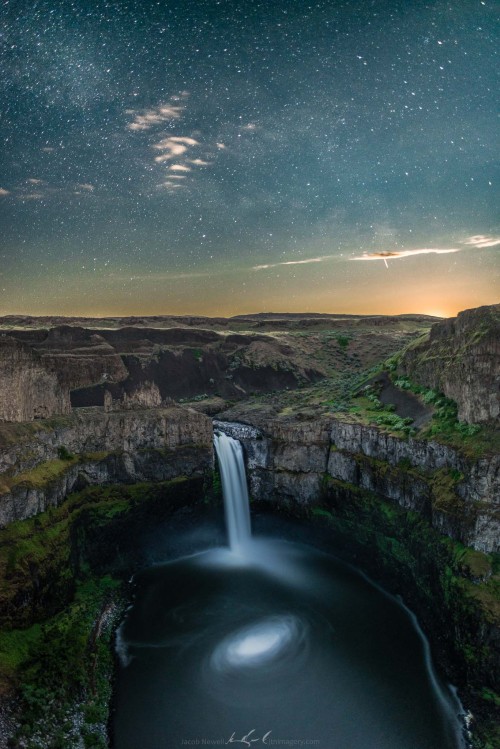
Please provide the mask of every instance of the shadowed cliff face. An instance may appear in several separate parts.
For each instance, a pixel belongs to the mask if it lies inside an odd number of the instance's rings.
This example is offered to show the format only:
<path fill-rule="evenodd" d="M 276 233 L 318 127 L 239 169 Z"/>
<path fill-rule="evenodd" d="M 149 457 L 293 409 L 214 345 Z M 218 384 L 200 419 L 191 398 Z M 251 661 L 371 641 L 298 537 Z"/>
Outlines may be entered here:
<path fill-rule="evenodd" d="M 13 421 L 30 421 L 40 418 L 46 418 L 56 414 L 64 414 L 70 411 L 69 392 L 60 385 L 57 378 L 40 355 L 25 344 L 0 335 L 0 420 Z"/>
<path fill-rule="evenodd" d="M 410 377 L 414 382 L 439 391 L 457 402 L 459 419 L 471 423 L 498 421 L 500 414 L 500 304 L 463 311 L 455 318 L 440 322 L 432 327 L 428 336 L 422 342 L 407 349 L 400 362 L 400 372 Z"/>

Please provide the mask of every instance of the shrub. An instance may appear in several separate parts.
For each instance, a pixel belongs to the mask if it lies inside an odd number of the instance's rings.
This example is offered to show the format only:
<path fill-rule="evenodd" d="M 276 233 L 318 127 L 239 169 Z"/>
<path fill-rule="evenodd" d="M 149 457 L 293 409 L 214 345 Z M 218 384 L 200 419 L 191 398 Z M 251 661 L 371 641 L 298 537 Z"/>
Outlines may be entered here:
<path fill-rule="evenodd" d="M 59 459 L 64 460 L 72 460 L 75 456 L 63 445 L 58 448 L 58 455 Z"/>

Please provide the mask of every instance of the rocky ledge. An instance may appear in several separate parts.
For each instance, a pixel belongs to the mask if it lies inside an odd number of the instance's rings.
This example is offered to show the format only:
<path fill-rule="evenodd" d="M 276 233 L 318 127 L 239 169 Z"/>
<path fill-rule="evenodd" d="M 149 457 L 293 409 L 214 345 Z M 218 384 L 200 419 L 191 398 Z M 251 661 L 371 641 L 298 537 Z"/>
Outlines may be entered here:
<path fill-rule="evenodd" d="M 79 490 L 91 484 L 134 483 L 145 481 L 165 481 L 180 475 L 189 476 L 201 475 L 212 468 L 213 459 L 211 418 L 187 408 L 173 406 L 168 408 L 105 413 L 102 409 L 82 409 L 68 416 L 32 423 L 0 425 L 0 527 L 35 515 L 61 503 L 70 492 Z"/>
<path fill-rule="evenodd" d="M 398 438 L 375 427 L 329 418 L 319 419 L 313 422 L 288 422 L 258 418 L 258 427 L 247 424 L 217 422 L 219 428 L 242 442 L 245 450 L 251 494 L 256 499 L 288 504 L 308 505 L 319 502 L 324 493 L 326 480 L 332 479 L 366 490 L 422 515 L 437 530 L 464 544 L 485 552 L 500 551 L 500 455 L 492 455 L 475 460 L 453 448 L 434 441 Z"/>
<path fill-rule="evenodd" d="M 462 311 L 457 317 L 444 320 L 434 325 L 424 339 L 408 347 L 399 362 L 399 371 L 421 385 L 440 391 L 457 402 L 459 420 L 471 423 L 498 422 L 500 415 L 500 304 Z"/>

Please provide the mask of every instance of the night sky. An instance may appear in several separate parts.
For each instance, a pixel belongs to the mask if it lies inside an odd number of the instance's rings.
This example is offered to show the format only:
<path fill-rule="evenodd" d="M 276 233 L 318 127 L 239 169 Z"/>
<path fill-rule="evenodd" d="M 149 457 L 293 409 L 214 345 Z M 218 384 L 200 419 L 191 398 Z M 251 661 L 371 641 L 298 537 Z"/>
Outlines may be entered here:
<path fill-rule="evenodd" d="M 455 314 L 461 309 L 497 302 L 500 285 L 500 228 L 498 178 L 499 5 L 492 0 L 304 2 L 233 0 L 208 1 L 10 0 L 2 3 L 0 50 L 1 129 L 0 184 L 0 313 L 88 315 L 229 314 L 264 311 Z"/>

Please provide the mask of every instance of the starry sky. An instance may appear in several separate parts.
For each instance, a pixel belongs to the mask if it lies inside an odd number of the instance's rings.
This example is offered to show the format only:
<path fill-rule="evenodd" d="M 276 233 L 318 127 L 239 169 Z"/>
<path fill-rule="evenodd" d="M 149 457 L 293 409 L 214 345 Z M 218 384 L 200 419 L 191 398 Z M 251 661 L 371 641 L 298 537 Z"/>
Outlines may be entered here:
<path fill-rule="evenodd" d="M 0 314 L 131 315 L 164 314 L 228 315 L 262 311 L 370 313 L 392 314 L 418 312 L 448 316 L 466 308 L 497 302 L 500 285 L 500 228 L 498 180 L 499 4 L 491 0 L 349 0 L 275 0 L 3 0 L 0 20 Z"/>

